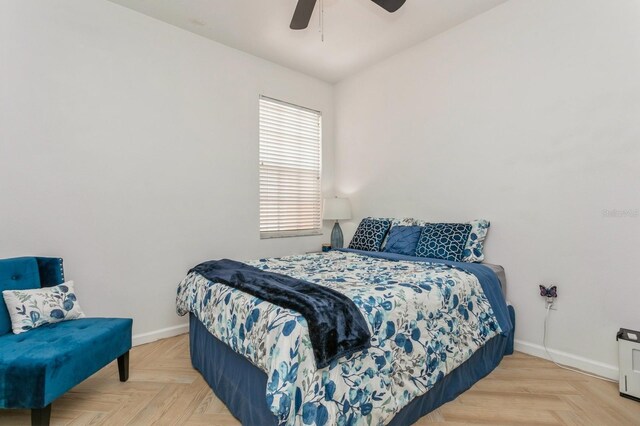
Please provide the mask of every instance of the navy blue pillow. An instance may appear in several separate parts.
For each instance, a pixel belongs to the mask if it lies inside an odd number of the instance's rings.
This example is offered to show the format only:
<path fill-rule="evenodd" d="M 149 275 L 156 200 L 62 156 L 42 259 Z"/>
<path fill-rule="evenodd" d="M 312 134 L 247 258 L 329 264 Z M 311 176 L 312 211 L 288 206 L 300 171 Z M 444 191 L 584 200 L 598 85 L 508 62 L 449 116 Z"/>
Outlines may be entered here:
<path fill-rule="evenodd" d="M 349 245 L 349 249 L 354 249 L 368 251 L 379 251 L 384 238 L 390 227 L 391 223 L 389 220 L 381 219 L 365 218 L 360 223 Z"/>
<path fill-rule="evenodd" d="M 462 260 L 464 249 L 472 227 L 471 224 L 457 224 L 436 223 L 425 225 L 416 248 L 416 256 L 447 260 L 458 262 Z"/>
<path fill-rule="evenodd" d="M 411 256 L 415 256 L 416 252 L 416 248 L 421 235 L 422 230 L 422 226 L 395 226 L 390 229 L 387 242 L 383 251 L 385 252 L 394 253 Z"/>

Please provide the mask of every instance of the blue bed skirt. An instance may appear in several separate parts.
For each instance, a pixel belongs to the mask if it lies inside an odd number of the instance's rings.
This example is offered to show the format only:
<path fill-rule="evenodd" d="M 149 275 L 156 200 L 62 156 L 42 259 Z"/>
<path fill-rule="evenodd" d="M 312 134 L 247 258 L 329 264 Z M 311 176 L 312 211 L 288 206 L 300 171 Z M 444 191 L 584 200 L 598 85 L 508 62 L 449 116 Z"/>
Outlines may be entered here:
<path fill-rule="evenodd" d="M 206 328 L 194 315 L 190 313 L 190 349 L 192 364 L 202 375 L 219 399 L 225 403 L 231 413 L 246 426 L 260 426 L 277 425 L 277 419 L 270 411 L 266 403 L 266 393 L 267 375 L 210 333 Z M 498 335 L 491 339 L 468 360 L 446 376 L 424 395 L 415 399 L 398 413 L 389 424 L 393 426 L 410 425 L 423 416 L 455 398 L 491 372 L 500 362 L 504 355 L 513 354 L 513 343 L 515 328 L 515 310 L 509 305 L 509 313 L 514 329 L 509 336 Z"/>

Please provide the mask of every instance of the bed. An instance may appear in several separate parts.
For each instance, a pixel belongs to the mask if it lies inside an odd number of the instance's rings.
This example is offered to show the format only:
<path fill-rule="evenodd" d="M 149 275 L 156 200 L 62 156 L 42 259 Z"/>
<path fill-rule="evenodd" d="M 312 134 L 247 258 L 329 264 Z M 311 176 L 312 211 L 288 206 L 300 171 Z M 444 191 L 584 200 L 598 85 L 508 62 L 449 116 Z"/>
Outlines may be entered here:
<path fill-rule="evenodd" d="M 505 301 L 504 269 L 479 264 L 454 262 L 395 254 L 344 249 L 323 253 L 255 260 L 246 264 L 266 272 L 281 274 L 325 287 L 345 295 L 357 307 L 368 326 L 371 338 L 368 347 L 333 360 L 322 368 L 313 347 L 306 318 L 297 312 L 274 304 L 230 286 L 213 281 L 193 270 L 178 286 L 177 313 L 189 316 L 191 359 L 215 393 L 244 425 L 407 425 L 459 395 L 493 370 L 504 356 L 513 352 L 515 312 Z"/>

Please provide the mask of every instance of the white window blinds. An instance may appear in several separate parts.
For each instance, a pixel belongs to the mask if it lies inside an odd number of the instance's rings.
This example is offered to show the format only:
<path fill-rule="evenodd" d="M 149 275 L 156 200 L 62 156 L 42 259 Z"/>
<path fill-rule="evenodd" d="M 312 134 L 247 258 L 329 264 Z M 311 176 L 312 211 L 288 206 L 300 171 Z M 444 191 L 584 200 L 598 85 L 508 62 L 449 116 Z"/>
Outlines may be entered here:
<path fill-rule="evenodd" d="M 261 96 L 259 101 L 260 117 L 259 125 L 260 197 L 260 230 L 261 238 L 321 234 L 321 113 L 266 97 Z"/>

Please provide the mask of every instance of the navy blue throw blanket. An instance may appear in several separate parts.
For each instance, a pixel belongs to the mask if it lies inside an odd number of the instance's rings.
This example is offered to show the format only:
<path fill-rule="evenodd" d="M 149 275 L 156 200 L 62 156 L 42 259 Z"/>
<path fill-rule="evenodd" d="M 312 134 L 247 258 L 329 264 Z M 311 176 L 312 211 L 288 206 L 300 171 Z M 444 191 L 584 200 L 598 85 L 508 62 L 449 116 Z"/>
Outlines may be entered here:
<path fill-rule="evenodd" d="M 364 317 L 352 300 L 338 292 L 326 287 L 284 275 L 265 271 L 240 262 L 225 259 L 218 261 L 210 261 L 202 263 L 193 268 L 190 272 L 196 272 L 211 281 L 224 284 L 247 293 L 278 306 L 296 311 L 306 319 L 317 368 L 324 368 L 340 358 L 370 347 L 370 332 Z"/>

